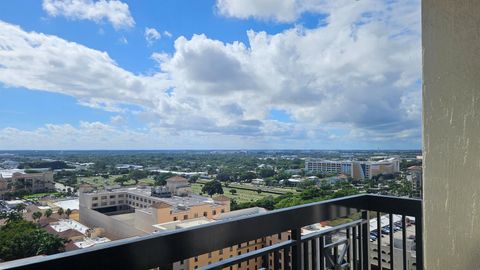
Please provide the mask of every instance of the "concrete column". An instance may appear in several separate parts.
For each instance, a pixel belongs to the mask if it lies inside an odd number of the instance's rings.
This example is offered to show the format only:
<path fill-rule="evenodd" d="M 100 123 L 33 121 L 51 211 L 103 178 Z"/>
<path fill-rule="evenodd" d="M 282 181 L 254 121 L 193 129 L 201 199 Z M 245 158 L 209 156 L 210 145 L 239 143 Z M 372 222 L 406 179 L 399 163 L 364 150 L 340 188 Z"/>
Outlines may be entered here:
<path fill-rule="evenodd" d="M 424 241 L 425 265 L 427 270 L 456 269 L 480 269 L 480 0 L 423 0 L 422 7 L 424 61 L 423 74 L 424 79 L 423 104 L 424 190 Z"/>

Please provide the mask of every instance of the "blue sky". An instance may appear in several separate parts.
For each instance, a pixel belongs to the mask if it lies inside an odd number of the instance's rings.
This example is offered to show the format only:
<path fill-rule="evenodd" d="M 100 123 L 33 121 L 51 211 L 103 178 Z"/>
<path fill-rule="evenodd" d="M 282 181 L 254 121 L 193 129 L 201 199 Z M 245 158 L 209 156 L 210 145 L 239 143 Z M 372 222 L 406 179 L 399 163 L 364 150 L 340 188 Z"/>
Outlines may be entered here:
<path fill-rule="evenodd" d="M 305 148 L 322 149 L 420 149 L 420 91 L 421 87 L 420 58 L 419 1 L 354 1 L 286 0 L 280 4 L 272 0 L 146 1 L 45 0 L 41 1 L 0 1 L 0 149 L 196 149 L 215 148 L 242 149 L 246 148 L 279 149 Z"/>

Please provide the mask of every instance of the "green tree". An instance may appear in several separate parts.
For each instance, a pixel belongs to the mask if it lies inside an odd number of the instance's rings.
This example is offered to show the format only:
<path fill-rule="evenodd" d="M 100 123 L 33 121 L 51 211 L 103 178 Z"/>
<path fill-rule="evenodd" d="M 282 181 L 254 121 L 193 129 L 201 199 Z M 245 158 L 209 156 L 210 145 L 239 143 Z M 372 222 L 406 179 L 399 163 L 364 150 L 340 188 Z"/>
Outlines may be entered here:
<path fill-rule="evenodd" d="M 72 210 L 68 208 L 67 209 L 65 212 L 65 214 L 67 218 L 67 220 L 72 213 Z"/>
<path fill-rule="evenodd" d="M 220 182 L 216 180 L 213 181 L 207 182 L 202 188 L 202 192 L 205 193 L 207 193 L 209 196 L 213 196 L 215 194 L 224 194 L 222 186 Z"/>
<path fill-rule="evenodd" d="M 230 189 L 230 193 L 233 195 L 237 194 L 237 190 L 235 189 Z"/>
<path fill-rule="evenodd" d="M 32 212 L 32 217 L 34 221 L 38 222 L 38 220 L 42 217 L 42 213 L 38 211 L 37 211 L 33 213 Z"/>
<path fill-rule="evenodd" d="M 160 173 L 154 177 L 155 185 L 158 186 L 162 186 L 166 185 L 166 179 L 167 179 L 175 175 L 176 174 L 170 173 Z"/>
<path fill-rule="evenodd" d="M 18 204 L 15 208 L 16 211 L 19 212 L 24 212 L 22 211 L 26 209 L 26 205 L 22 203 L 23 204 Z"/>
<path fill-rule="evenodd" d="M 199 178 L 199 176 L 197 175 L 193 175 L 189 178 L 189 182 L 192 183 L 196 183 Z"/>
<path fill-rule="evenodd" d="M 114 180 L 115 182 L 121 184 L 119 185 L 124 186 L 126 182 L 130 181 L 129 180 L 128 176 L 124 175 L 123 175 L 119 177 L 118 177 Z"/>
<path fill-rule="evenodd" d="M 148 177 L 148 173 L 147 171 L 139 170 L 134 170 L 129 173 L 130 180 L 131 179 L 135 181 L 135 184 L 138 184 L 139 180 Z"/>
<path fill-rule="evenodd" d="M 64 209 L 60 207 L 57 211 L 58 215 L 62 216 L 64 213 Z"/>
<path fill-rule="evenodd" d="M 216 176 L 216 180 L 223 182 L 228 181 L 229 181 L 233 178 L 232 177 L 229 173 L 225 172 L 219 172 Z"/>
<path fill-rule="evenodd" d="M 45 211 L 45 215 L 47 218 L 51 216 L 53 212 L 52 209 L 48 209 Z"/>
<path fill-rule="evenodd" d="M 259 175 L 263 178 L 271 177 L 275 175 L 275 171 L 273 169 L 269 168 L 262 168 L 259 173 Z"/>
<path fill-rule="evenodd" d="M 65 240 L 57 236 L 50 234 L 33 223 L 22 219 L 20 219 L 6 224 L 0 228 L 0 258 L 5 261 L 40 255 L 49 255 L 64 251 Z"/>
<path fill-rule="evenodd" d="M 244 172 L 241 174 L 240 175 L 239 179 L 242 181 L 250 182 L 254 179 L 256 178 L 256 174 L 253 172 Z"/>

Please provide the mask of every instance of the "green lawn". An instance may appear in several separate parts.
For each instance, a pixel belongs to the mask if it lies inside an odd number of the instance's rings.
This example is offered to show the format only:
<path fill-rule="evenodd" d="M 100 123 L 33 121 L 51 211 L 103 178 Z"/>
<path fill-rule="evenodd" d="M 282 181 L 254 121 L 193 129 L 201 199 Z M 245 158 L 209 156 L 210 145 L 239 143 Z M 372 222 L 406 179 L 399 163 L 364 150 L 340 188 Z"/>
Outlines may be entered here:
<path fill-rule="evenodd" d="M 35 199 L 39 199 L 49 195 L 58 197 L 58 196 L 62 195 L 61 193 L 57 192 L 47 192 L 45 193 L 39 193 L 23 196 L 22 199 L 32 200 Z"/>
<path fill-rule="evenodd" d="M 237 203 L 249 202 L 258 200 L 267 196 L 271 196 L 275 197 L 280 195 L 275 194 L 271 194 L 264 192 L 258 193 L 257 191 L 245 190 L 237 189 L 237 193 L 233 195 L 230 192 L 231 189 L 235 189 L 234 187 L 223 187 L 224 193 L 224 195 L 237 201 Z M 201 183 L 196 183 L 192 184 L 192 189 L 193 193 L 198 194 L 200 195 L 203 184 Z"/>

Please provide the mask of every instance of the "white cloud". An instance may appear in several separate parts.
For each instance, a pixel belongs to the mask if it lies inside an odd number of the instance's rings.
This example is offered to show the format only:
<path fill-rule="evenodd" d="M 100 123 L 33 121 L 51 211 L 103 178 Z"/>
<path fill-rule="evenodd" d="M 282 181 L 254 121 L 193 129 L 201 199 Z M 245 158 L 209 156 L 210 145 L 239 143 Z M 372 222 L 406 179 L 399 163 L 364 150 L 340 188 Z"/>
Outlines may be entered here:
<path fill-rule="evenodd" d="M 126 37 L 121 37 L 119 40 L 119 42 L 126 45 L 127 43 L 128 45 L 128 41 Z"/>
<path fill-rule="evenodd" d="M 287 22 L 294 21 L 297 17 L 299 12 L 298 1 L 294 0 L 284 0 L 280 1 L 276 0 L 240 0 L 242 1 L 234 0 L 217 0 L 216 6 L 220 14 L 226 16 L 244 19 L 252 17 L 254 18 L 267 19 L 271 19 L 282 22 Z"/>
<path fill-rule="evenodd" d="M 76 97 L 81 104 L 113 111 L 124 111 L 124 104 L 133 104 L 140 107 L 134 114 L 148 125 L 150 132 L 160 131 L 164 139 L 174 144 L 176 135 L 191 141 L 206 134 L 212 140 L 226 139 L 232 145 L 237 143 L 250 146 L 270 144 L 300 147 L 304 144 L 331 142 L 326 146 L 347 144 L 346 140 L 411 143 L 420 145 L 420 96 L 421 62 L 419 1 L 383 2 L 365 0 L 334 2 L 335 8 L 324 8 L 328 15 L 325 25 L 312 29 L 307 29 L 297 26 L 276 34 L 248 31 L 248 43 L 236 42 L 226 43 L 200 35 L 176 38 L 174 54 L 156 53 L 151 56 L 158 64 L 159 71 L 151 75 L 134 74 L 119 67 L 109 55 L 53 36 L 24 31 L 18 27 L 0 22 L 0 81 L 9 86 L 62 93 Z M 291 116 L 291 124 L 268 119 L 271 109 L 283 110 Z"/>
<path fill-rule="evenodd" d="M 97 22 L 105 20 L 109 21 L 115 29 L 126 28 L 130 28 L 134 26 L 135 22 L 129 11 L 128 4 L 115 0 L 101 0 L 97 1 L 91 0 L 43 0 L 43 9 L 51 16 L 63 16 L 69 19 L 78 20 L 91 20 Z"/>
<path fill-rule="evenodd" d="M 172 34 L 168 31 L 164 31 L 163 34 L 164 35 L 170 38 L 172 37 Z"/>
<path fill-rule="evenodd" d="M 153 95 L 157 96 L 158 89 L 164 89 L 169 85 L 163 74 L 147 77 L 140 75 L 136 75 L 121 68 L 111 59 L 107 53 L 91 49 L 73 42 L 69 42 L 57 37 L 33 32 L 25 32 L 21 28 L 0 21 L 0 81 L 8 86 L 23 87 L 30 89 L 56 92 L 76 97 L 81 104 L 99 108 L 105 108 L 109 110 L 119 110 L 118 103 L 137 104 L 143 106 L 154 106 L 149 100 Z"/>
<path fill-rule="evenodd" d="M 110 122 L 114 125 L 121 125 L 125 124 L 125 119 L 120 115 L 115 115 L 117 116 L 113 116 L 110 118 Z"/>
<path fill-rule="evenodd" d="M 146 27 L 144 33 L 145 38 L 149 45 L 151 45 L 156 41 L 161 38 L 161 34 L 154 28 L 152 28 Z"/>

